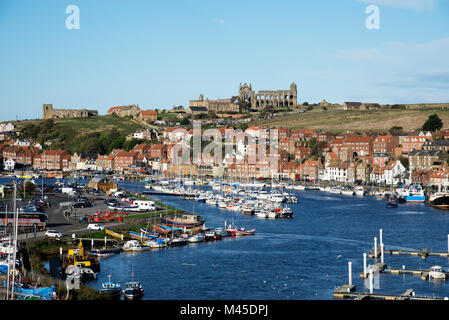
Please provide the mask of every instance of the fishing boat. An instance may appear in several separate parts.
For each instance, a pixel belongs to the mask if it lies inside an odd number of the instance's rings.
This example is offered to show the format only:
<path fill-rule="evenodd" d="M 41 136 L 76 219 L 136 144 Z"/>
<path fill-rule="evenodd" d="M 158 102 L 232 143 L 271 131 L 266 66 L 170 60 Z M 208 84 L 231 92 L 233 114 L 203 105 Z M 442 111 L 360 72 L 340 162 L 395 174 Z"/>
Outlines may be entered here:
<path fill-rule="evenodd" d="M 284 218 L 292 218 L 293 216 L 293 212 L 291 208 L 287 206 L 285 206 L 282 208 L 281 215 Z"/>
<path fill-rule="evenodd" d="M 428 205 L 430 206 L 438 209 L 449 210 L 449 193 L 445 192 L 443 193 L 440 192 L 432 194 L 429 196 Z"/>
<path fill-rule="evenodd" d="M 184 227 L 190 228 L 194 227 L 198 227 L 204 225 L 205 220 L 201 217 L 197 215 L 189 214 L 184 214 L 173 217 L 161 217 L 161 223 L 167 225 L 167 226 Z"/>
<path fill-rule="evenodd" d="M 405 196 L 406 202 L 413 203 L 424 203 L 426 199 L 422 186 L 418 184 L 413 184 L 415 185 L 411 185 L 406 189 L 405 194 Z"/>
<path fill-rule="evenodd" d="M 431 267 L 428 274 L 430 279 L 446 279 L 447 275 L 443 270 L 441 266 L 436 265 Z"/>
<path fill-rule="evenodd" d="M 143 296 L 144 290 L 140 282 L 138 281 L 129 281 L 131 282 L 127 282 L 125 287 L 123 291 L 122 292 L 126 299 L 132 300 L 136 300 L 141 298 Z"/>
<path fill-rule="evenodd" d="M 108 294 L 111 298 L 115 299 L 120 298 L 121 293 L 122 293 L 120 284 L 111 281 L 111 275 L 108 275 L 108 281 L 102 283 L 102 287 L 100 290 L 100 292 Z"/>
<path fill-rule="evenodd" d="M 251 235 L 255 234 L 256 229 L 246 230 L 246 228 L 242 227 L 239 228 L 233 225 L 229 225 L 226 230 L 229 233 L 235 236 L 240 236 Z"/>

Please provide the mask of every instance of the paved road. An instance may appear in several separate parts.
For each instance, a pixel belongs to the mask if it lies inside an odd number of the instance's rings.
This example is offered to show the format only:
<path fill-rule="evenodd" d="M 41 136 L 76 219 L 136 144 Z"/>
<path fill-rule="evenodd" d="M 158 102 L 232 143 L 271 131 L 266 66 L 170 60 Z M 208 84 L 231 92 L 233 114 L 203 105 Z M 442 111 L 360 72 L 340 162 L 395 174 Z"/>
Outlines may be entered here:
<path fill-rule="evenodd" d="M 69 217 L 64 216 L 64 211 L 71 209 L 66 206 L 61 207 L 59 203 L 73 202 L 74 199 L 64 194 L 56 193 L 58 194 L 48 194 L 49 205 L 45 210 L 48 216 L 47 229 L 53 229 L 58 231 L 65 235 L 70 236 L 74 233 L 77 235 L 91 232 L 93 231 L 87 230 L 87 223 L 80 223 L 79 219 L 87 214 L 88 215 L 92 214 L 99 210 L 103 211 L 108 209 L 104 202 L 106 196 L 103 197 L 84 195 L 94 202 L 94 207 L 82 208 L 73 208 Z M 46 231 L 40 231 L 35 234 L 33 232 L 25 234 L 20 232 L 18 239 L 18 241 L 33 238 L 42 238 Z M 108 223 L 101 223 L 106 227 L 115 227 L 121 225 L 121 222 L 112 222 Z M 13 205 L 11 200 L 3 200 L 9 211 L 12 211 Z M 27 201 L 17 201 L 17 207 L 19 208 L 25 205 Z"/>

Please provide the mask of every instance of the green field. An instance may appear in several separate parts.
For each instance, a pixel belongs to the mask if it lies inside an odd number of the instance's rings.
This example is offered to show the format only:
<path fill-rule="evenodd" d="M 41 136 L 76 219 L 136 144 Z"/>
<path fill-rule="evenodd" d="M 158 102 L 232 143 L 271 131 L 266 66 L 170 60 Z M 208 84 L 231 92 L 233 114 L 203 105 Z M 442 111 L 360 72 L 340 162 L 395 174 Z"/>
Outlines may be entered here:
<path fill-rule="evenodd" d="M 334 133 L 340 133 L 346 131 L 362 131 L 360 132 L 373 131 L 386 132 L 391 128 L 395 126 L 400 126 L 405 131 L 409 131 L 418 130 L 425 122 L 430 115 L 437 114 L 443 122 L 443 128 L 449 127 L 449 108 L 441 107 L 422 107 L 424 108 L 402 109 L 359 110 L 339 110 L 335 109 L 327 110 L 314 110 L 296 114 L 279 116 L 272 119 L 256 121 L 249 123 L 249 125 L 258 125 L 264 127 L 268 127 L 297 129 L 301 128 L 320 129 Z"/>
<path fill-rule="evenodd" d="M 142 123 L 127 117 L 120 117 L 112 115 L 87 118 L 80 118 L 19 121 L 14 123 L 22 138 L 30 138 L 52 149 L 61 149 L 66 150 L 72 154 L 75 152 L 92 152 L 98 149 L 98 152 L 107 152 L 110 145 L 118 148 L 122 147 L 126 136 L 144 127 Z"/>

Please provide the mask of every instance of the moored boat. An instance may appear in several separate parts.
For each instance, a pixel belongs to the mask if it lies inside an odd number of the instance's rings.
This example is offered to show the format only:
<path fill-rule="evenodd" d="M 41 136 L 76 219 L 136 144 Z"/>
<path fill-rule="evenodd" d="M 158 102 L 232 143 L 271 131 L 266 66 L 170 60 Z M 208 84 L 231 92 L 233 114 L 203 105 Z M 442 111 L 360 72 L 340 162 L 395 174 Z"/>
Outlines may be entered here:
<path fill-rule="evenodd" d="M 266 210 L 261 209 L 257 209 L 256 211 L 255 209 L 254 215 L 260 218 L 267 218 L 268 216 L 268 214 Z"/>
<path fill-rule="evenodd" d="M 144 290 L 140 282 L 138 281 L 131 281 L 127 283 L 126 282 L 126 286 L 122 292 L 126 299 L 132 300 L 136 300 L 141 298 L 143 296 Z"/>
<path fill-rule="evenodd" d="M 161 223 L 167 225 L 167 226 L 184 227 L 190 228 L 193 227 L 197 227 L 203 225 L 205 221 L 203 218 L 197 215 L 189 214 L 183 214 L 178 216 L 172 217 L 161 217 Z"/>
<path fill-rule="evenodd" d="M 430 279 L 446 279 L 447 275 L 443 270 L 441 266 L 436 265 L 431 267 L 428 274 Z"/>
<path fill-rule="evenodd" d="M 121 294 L 122 293 L 120 284 L 111 281 L 111 275 L 108 275 L 108 281 L 102 283 L 102 287 L 100 290 L 100 292 L 108 294 L 111 298 L 115 299 L 119 299 Z"/>
<path fill-rule="evenodd" d="M 449 210 L 449 193 L 445 193 L 439 193 L 431 194 L 428 201 L 428 205 L 430 206 L 438 209 Z"/>
<path fill-rule="evenodd" d="M 389 199 L 391 198 L 387 199 L 386 206 L 388 208 L 397 208 L 398 206 L 398 201 L 395 199 Z"/>
<path fill-rule="evenodd" d="M 172 246 L 179 246 L 186 245 L 187 243 L 187 239 L 180 237 L 175 237 L 171 239 L 170 240 L 169 245 Z"/>
<path fill-rule="evenodd" d="M 291 208 L 287 206 L 284 206 L 282 209 L 281 213 L 281 217 L 286 218 L 292 218 L 293 216 L 293 212 Z"/>
<path fill-rule="evenodd" d="M 229 233 L 235 236 L 238 236 L 251 235 L 255 234 L 256 229 L 246 230 L 246 228 L 242 227 L 239 228 L 233 225 L 229 225 L 226 230 Z"/>
<path fill-rule="evenodd" d="M 426 199 L 422 186 L 418 184 L 414 184 L 416 185 L 411 185 L 406 189 L 405 194 L 405 198 L 406 202 L 413 203 L 424 203 Z"/>
<path fill-rule="evenodd" d="M 101 258 L 109 257 L 121 252 L 122 249 L 120 248 L 106 248 L 102 249 L 92 249 L 90 252 L 90 254 L 95 256 Z"/>
<path fill-rule="evenodd" d="M 198 233 L 196 234 L 195 234 L 189 237 L 187 240 L 189 243 L 196 243 L 204 241 L 205 237 L 203 233 Z"/>
<path fill-rule="evenodd" d="M 128 240 L 123 246 L 123 251 L 125 251 L 138 252 L 143 250 L 143 248 L 140 242 L 136 240 Z"/>

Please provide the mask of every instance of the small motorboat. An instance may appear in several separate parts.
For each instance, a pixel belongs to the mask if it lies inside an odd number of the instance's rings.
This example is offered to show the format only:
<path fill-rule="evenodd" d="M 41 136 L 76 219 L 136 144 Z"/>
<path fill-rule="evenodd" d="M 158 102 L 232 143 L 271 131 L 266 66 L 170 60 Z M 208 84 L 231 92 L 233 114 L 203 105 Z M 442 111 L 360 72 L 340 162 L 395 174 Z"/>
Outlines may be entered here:
<path fill-rule="evenodd" d="M 108 281 L 102 283 L 102 287 L 100 290 L 100 292 L 108 294 L 111 298 L 115 299 L 119 299 L 122 291 L 121 292 L 121 287 L 119 283 L 112 282 L 111 279 L 111 275 L 108 275 Z"/>
<path fill-rule="evenodd" d="M 169 243 L 172 246 L 179 246 L 186 245 L 187 243 L 187 239 L 180 237 L 174 237 L 176 238 L 172 238 Z"/>
<path fill-rule="evenodd" d="M 121 252 L 121 248 L 112 248 L 108 249 L 104 248 L 106 249 L 94 249 L 90 251 L 90 254 L 95 256 L 99 258 L 104 258 L 109 257 Z"/>
<path fill-rule="evenodd" d="M 205 237 L 204 234 L 200 233 L 198 233 L 188 238 L 187 241 L 190 243 L 196 243 L 204 241 Z"/>
<path fill-rule="evenodd" d="M 386 203 L 386 208 L 397 208 L 398 206 L 398 201 L 394 199 L 388 199 Z"/>
<path fill-rule="evenodd" d="M 207 241 L 212 241 L 217 240 L 216 234 L 214 230 L 207 230 L 204 235 L 204 240 Z"/>
<path fill-rule="evenodd" d="M 274 210 L 269 210 L 267 213 L 267 217 L 270 219 L 275 219 L 279 217 L 279 213 L 281 212 Z"/>
<path fill-rule="evenodd" d="M 123 251 L 133 251 L 131 252 L 142 251 L 143 249 L 143 248 L 139 241 L 135 240 L 128 240 L 123 246 Z"/>
<path fill-rule="evenodd" d="M 167 247 L 167 244 L 163 241 L 152 240 L 148 240 L 143 243 L 144 246 L 154 249 L 157 249 Z"/>
<path fill-rule="evenodd" d="M 88 281 L 93 280 L 97 278 L 97 274 L 89 267 L 86 267 L 84 264 L 80 263 L 75 266 L 76 265 L 70 265 L 66 268 L 65 273 L 68 276 L 79 276 L 80 280 L 84 282 L 84 281 Z"/>
<path fill-rule="evenodd" d="M 287 206 L 284 206 L 281 212 L 281 216 L 284 218 L 292 218 L 293 216 L 293 212 L 291 208 Z"/>
<path fill-rule="evenodd" d="M 268 216 L 268 214 L 266 210 L 261 209 L 257 209 L 256 211 L 255 209 L 254 215 L 260 218 L 267 218 Z"/>
<path fill-rule="evenodd" d="M 143 295 L 144 290 L 140 282 L 138 281 L 131 281 L 127 283 L 125 288 L 122 292 L 126 299 L 132 300 L 136 300 L 141 298 Z"/>
<path fill-rule="evenodd" d="M 235 236 L 240 236 L 251 235 L 255 234 L 256 229 L 246 230 L 247 229 L 243 227 L 237 228 L 236 226 L 230 225 L 227 229 L 226 231 Z"/>
<path fill-rule="evenodd" d="M 228 237 L 230 234 L 222 228 L 221 227 L 217 227 L 217 229 L 216 227 L 214 231 L 215 233 L 215 237 L 217 237 L 217 239 L 222 239 L 224 237 Z"/>
<path fill-rule="evenodd" d="M 432 266 L 429 271 L 429 279 L 440 279 L 438 280 L 446 279 L 447 275 L 443 270 L 444 269 L 440 266 L 436 265 L 434 266 Z"/>

